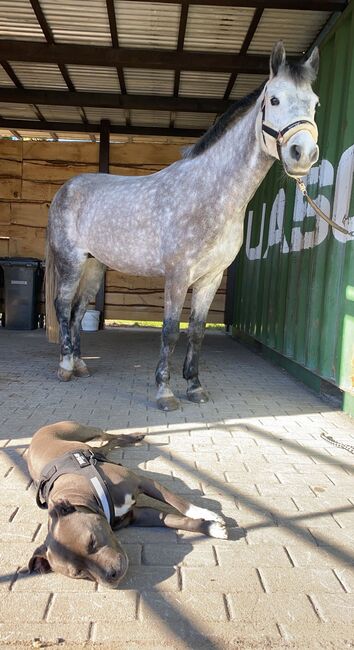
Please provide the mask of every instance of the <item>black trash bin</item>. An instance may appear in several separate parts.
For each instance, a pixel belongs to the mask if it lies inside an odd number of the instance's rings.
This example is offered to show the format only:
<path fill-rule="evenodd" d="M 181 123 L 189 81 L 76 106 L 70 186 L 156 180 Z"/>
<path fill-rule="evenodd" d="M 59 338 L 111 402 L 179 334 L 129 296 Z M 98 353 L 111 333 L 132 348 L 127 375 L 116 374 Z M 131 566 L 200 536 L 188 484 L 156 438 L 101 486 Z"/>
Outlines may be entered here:
<path fill-rule="evenodd" d="M 37 328 L 39 316 L 38 309 L 39 292 L 41 287 L 43 273 L 40 260 L 33 258 L 1 258 L 0 263 L 3 270 L 4 278 L 4 298 L 5 328 L 16 330 L 29 330 Z"/>

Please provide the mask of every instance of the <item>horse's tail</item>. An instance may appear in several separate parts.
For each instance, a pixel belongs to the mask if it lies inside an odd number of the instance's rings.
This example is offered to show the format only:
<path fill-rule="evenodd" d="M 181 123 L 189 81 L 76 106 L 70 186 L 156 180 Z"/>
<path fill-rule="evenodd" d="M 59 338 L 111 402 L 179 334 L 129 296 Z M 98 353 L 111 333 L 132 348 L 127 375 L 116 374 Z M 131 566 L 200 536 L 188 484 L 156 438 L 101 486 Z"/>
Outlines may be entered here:
<path fill-rule="evenodd" d="M 47 337 L 50 342 L 57 343 L 59 342 L 59 327 L 54 304 L 54 300 L 56 296 L 57 285 L 56 278 L 56 274 L 54 262 L 54 253 L 50 245 L 49 239 L 47 235 L 46 254 L 45 277 L 45 295 L 46 331 Z"/>

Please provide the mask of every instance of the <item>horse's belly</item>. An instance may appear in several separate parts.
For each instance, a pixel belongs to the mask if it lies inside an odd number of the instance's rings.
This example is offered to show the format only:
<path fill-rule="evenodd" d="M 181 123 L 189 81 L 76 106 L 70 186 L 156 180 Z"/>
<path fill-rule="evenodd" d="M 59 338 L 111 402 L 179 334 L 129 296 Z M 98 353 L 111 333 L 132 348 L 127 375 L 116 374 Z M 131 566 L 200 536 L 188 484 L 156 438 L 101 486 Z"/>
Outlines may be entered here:
<path fill-rule="evenodd" d="M 114 248 L 101 246 L 94 244 L 90 246 L 89 251 L 94 257 L 110 268 L 129 275 L 151 276 L 155 276 L 163 275 L 163 271 L 159 255 L 155 251 L 141 250 L 132 250 L 129 246 L 117 245 Z"/>

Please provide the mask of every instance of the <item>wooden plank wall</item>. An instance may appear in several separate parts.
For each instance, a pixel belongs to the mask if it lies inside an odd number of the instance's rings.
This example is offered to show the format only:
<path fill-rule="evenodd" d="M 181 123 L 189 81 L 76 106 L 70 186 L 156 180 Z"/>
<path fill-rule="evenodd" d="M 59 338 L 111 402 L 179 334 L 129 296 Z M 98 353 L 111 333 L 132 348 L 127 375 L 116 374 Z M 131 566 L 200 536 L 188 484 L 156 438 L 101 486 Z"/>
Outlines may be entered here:
<path fill-rule="evenodd" d="M 98 171 L 98 144 L 75 142 L 66 143 L 31 141 L 27 142 L 0 140 L 0 256 L 36 257 L 44 259 L 46 229 L 49 205 L 55 193 L 66 180 L 81 173 Z M 163 281 L 159 278 L 146 278 L 124 275 L 110 269 L 106 275 L 105 298 L 105 318 L 110 319 L 145 320 L 163 320 Z M 180 157 L 180 144 L 140 143 L 125 142 L 121 144 L 110 144 L 110 172 L 114 174 L 133 175 L 141 175 L 160 170 Z M 224 315 L 226 275 L 215 298 L 209 314 L 209 322 L 223 322 Z M 190 305 L 190 291 L 183 310 L 182 320 L 188 320 L 188 309 Z"/>

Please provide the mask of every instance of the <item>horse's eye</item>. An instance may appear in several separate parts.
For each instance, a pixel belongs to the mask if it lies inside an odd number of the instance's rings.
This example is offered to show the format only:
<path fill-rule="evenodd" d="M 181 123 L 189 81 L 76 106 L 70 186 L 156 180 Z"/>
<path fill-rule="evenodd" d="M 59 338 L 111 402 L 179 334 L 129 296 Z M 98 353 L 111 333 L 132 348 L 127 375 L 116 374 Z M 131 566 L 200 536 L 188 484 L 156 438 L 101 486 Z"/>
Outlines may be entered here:
<path fill-rule="evenodd" d="M 270 101 L 271 105 L 275 106 L 280 104 L 278 103 L 280 103 L 278 98 L 276 97 L 272 97 Z"/>

